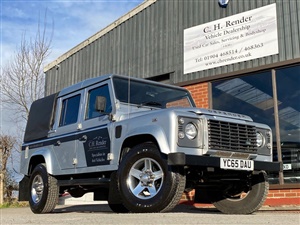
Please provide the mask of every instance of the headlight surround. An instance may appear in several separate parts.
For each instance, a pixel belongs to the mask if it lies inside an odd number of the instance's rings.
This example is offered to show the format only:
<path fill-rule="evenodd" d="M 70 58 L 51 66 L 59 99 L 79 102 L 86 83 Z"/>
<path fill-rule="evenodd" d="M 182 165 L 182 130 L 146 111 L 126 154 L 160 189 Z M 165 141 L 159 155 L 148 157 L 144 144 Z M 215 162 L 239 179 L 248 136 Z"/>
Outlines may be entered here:
<path fill-rule="evenodd" d="M 178 119 L 178 131 L 177 136 L 178 134 L 177 144 L 179 147 L 198 148 L 203 148 L 203 135 L 201 131 L 204 130 L 203 121 L 203 119 L 195 117 L 188 117 L 178 116 L 177 121 Z"/>
<path fill-rule="evenodd" d="M 186 137 L 190 140 L 192 140 L 197 136 L 198 132 L 196 126 L 192 123 L 188 123 L 185 127 L 185 133 Z"/>
<path fill-rule="evenodd" d="M 262 147 L 263 146 L 265 142 L 265 138 L 261 132 L 257 132 L 256 135 L 256 141 L 257 147 Z"/>

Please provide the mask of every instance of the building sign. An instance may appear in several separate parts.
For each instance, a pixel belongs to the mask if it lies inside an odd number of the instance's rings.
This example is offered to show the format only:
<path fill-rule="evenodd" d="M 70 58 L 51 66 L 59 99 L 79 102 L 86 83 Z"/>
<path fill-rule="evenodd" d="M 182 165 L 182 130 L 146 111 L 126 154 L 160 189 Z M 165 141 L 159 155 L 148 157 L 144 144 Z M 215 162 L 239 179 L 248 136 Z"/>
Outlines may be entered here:
<path fill-rule="evenodd" d="M 200 71 L 231 64 L 250 60 L 271 55 L 278 54 L 277 20 L 276 13 L 276 3 L 228 17 L 201 25 L 189 28 L 184 30 L 184 74 Z"/>

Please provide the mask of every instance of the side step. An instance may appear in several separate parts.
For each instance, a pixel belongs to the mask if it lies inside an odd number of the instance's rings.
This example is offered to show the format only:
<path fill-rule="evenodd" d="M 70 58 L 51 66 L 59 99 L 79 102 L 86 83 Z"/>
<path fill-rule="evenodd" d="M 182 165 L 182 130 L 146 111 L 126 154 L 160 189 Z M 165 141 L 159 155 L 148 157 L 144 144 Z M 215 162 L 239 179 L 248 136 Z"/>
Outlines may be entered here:
<path fill-rule="evenodd" d="M 108 178 L 87 178 L 85 179 L 78 179 L 62 180 L 58 180 L 58 185 L 61 186 L 65 186 L 84 185 L 95 185 L 105 187 L 109 187 L 110 179 Z"/>

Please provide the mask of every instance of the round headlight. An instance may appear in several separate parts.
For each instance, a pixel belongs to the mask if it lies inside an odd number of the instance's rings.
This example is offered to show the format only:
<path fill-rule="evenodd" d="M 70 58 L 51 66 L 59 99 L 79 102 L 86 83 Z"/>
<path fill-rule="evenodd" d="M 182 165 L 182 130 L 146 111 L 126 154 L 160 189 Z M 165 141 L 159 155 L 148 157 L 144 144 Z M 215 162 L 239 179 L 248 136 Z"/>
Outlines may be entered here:
<path fill-rule="evenodd" d="M 259 132 L 257 132 L 256 135 L 257 147 L 261 147 L 264 143 L 264 136 Z"/>
<path fill-rule="evenodd" d="M 188 123 L 185 127 L 185 134 L 187 138 L 191 140 L 195 138 L 197 135 L 197 129 L 194 124 L 190 123 Z"/>

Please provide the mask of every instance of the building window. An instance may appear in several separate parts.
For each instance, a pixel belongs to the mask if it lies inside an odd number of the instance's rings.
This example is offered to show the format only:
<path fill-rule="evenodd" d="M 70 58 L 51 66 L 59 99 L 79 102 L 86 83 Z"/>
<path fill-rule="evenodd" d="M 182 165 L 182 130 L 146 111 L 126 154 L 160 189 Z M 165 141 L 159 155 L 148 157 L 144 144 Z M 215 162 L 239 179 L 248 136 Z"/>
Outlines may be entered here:
<path fill-rule="evenodd" d="M 96 97 L 98 96 L 102 96 L 106 98 L 106 106 L 105 113 L 110 113 L 112 109 L 112 107 L 109 92 L 108 85 L 105 85 L 91 90 L 89 91 L 87 108 L 86 109 L 86 119 L 91 119 L 103 115 L 103 113 L 96 110 Z"/>
<path fill-rule="evenodd" d="M 249 115 L 255 122 L 264 123 L 270 126 L 273 132 L 273 137 L 274 161 L 278 160 L 276 145 L 275 125 L 272 80 L 271 70 L 264 72 L 240 76 L 229 79 L 212 82 L 212 108 L 222 110 L 234 112 Z M 282 151 L 282 156 L 284 167 L 284 183 L 300 183 L 300 103 L 300 91 L 299 87 L 300 79 L 300 65 L 291 67 L 276 69 L 277 93 L 280 130 L 280 135 Z M 270 183 L 279 183 L 278 174 L 270 174 Z"/>
<path fill-rule="evenodd" d="M 278 96 L 278 109 L 280 129 L 280 136 L 282 157 L 283 165 L 284 183 L 300 183 L 300 65 L 297 66 L 289 67 L 276 70 L 277 96 Z M 277 159 L 277 153 L 275 150 L 274 155 Z"/>
<path fill-rule="evenodd" d="M 274 117 L 270 116 L 274 114 L 273 102 L 272 81 L 271 72 L 265 72 L 252 75 L 246 76 L 225 80 L 217 81 L 212 83 L 213 108 L 231 112 L 239 113 L 251 116 L 255 122 L 264 123 L 268 125 L 272 128 L 273 132 L 273 138 L 275 135 L 275 122 Z"/>
<path fill-rule="evenodd" d="M 59 126 L 63 126 L 75 123 L 77 122 L 79 109 L 80 103 L 80 95 L 76 95 L 76 96 L 71 97 L 63 100 L 62 107 L 61 115 L 60 120 Z"/>

